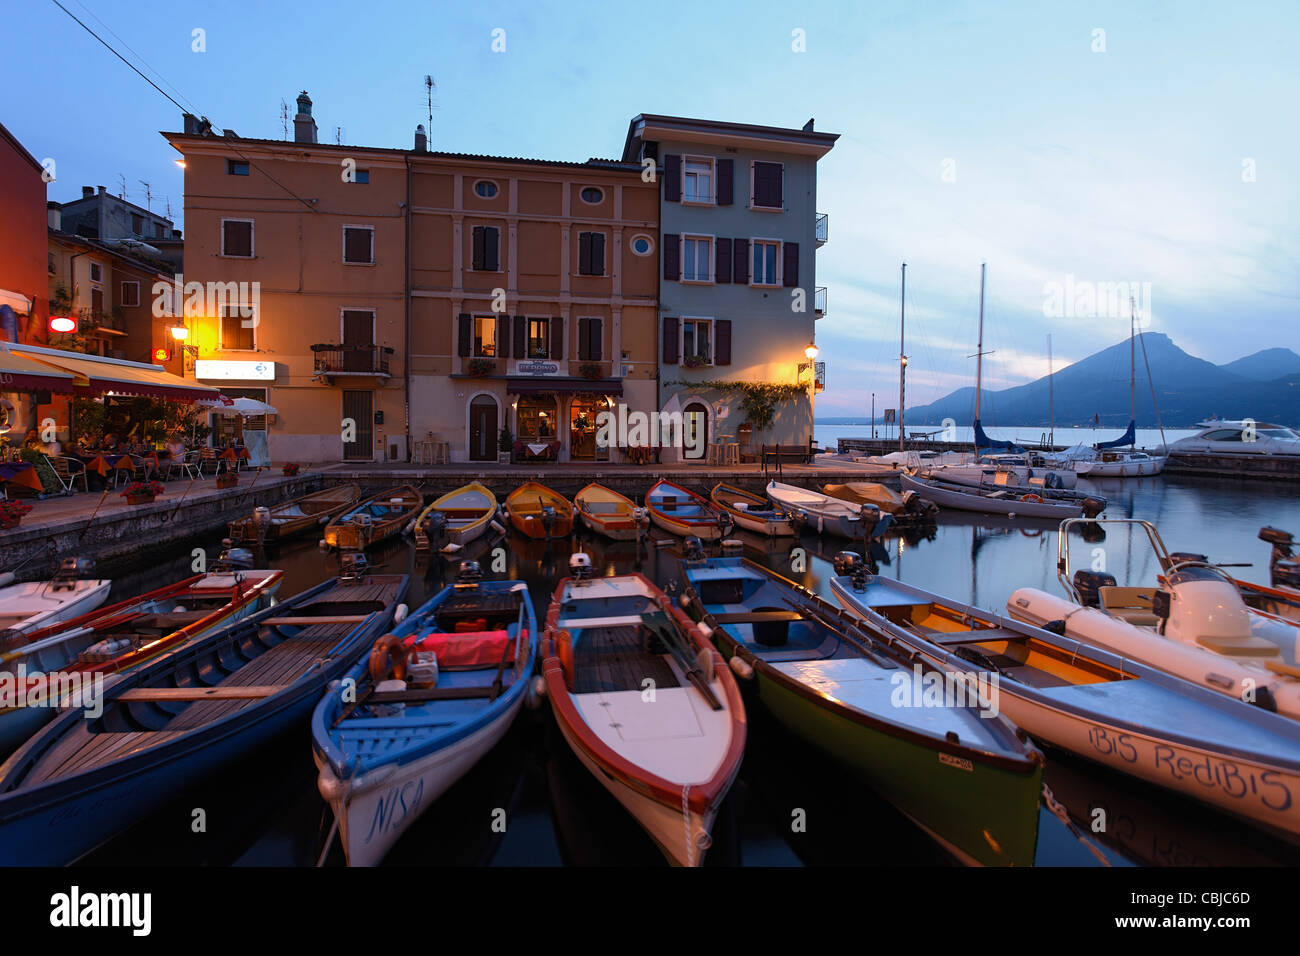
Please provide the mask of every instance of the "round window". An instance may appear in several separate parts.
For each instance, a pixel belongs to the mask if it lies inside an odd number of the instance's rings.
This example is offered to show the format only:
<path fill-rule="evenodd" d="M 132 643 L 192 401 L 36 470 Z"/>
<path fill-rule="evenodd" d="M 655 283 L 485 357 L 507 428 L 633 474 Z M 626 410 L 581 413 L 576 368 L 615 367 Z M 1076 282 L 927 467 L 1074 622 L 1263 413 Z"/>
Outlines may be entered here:
<path fill-rule="evenodd" d="M 603 191 L 595 187 L 587 187 L 582 190 L 580 194 L 583 201 L 589 204 L 599 204 L 603 199 Z"/>
<path fill-rule="evenodd" d="M 650 255 L 653 251 L 654 245 L 652 240 L 648 235 L 640 234 L 633 237 L 630 242 L 630 246 L 633 253 L 639 256 L 645 256 Z"/>
<path fill-rule="evenodd" d="M 498 187 L 494 182 L 488 181 L 479 181 L 474 184 L 474 191 L 479 197 L 489 199 L 495 197 L 498 192 Z"/>

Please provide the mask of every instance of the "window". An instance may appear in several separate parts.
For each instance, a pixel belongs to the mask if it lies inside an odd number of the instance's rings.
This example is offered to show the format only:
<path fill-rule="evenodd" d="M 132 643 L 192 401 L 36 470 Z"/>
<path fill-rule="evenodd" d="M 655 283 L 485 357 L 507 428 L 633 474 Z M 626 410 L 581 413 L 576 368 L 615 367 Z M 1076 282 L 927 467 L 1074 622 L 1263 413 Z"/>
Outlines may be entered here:
<path fill-rule="evenodd" d="M 712 365 L 712 321 L 707 319 L 699 319 L 683 318 L 682 323 L 682 363 L 687 365 L 699 363 Z"/>
<path fill-rule="evenodd" d="M 50 252 L 47 253 L 48 265 L 48 270 L 49 274 L 54 274 L 56 270 L 54 254 Z"/>
<path fill-rule="evenodd" d="M 353 171 L 352 178 L 344 181 L 361 184 L 369 184 L 369 170 L 362 170 L 358 169 Z"/>
<path fill-rule="evenodd" d="M 683 202 L 714 203 L 713 180 L 713 160 L 709 158 L 693 158 L 687 157 L 684 164 L 683 175 Z"/>
<path fill-rule="evenodd" d="M 712 281 L 711 267 L 713 259 L 712 254 L 712 241 L 710 237 L 687 236 L 683 238 L 682 248 L 681 277 L 683 281 L 704 282 Z"/>
<path fill-rule="evenodd" d="M 499 228 L 490 226 L 474 226 L 472 230 L 472 270 L 494 272 L 499 270 Z"/>
<path fill-rule="evenodd" d="M 91 282 L 102 282 L 102 266 L 98 263 L 91 262 L 89 269 Z"/>
<path fill-rule="evenodd" d="M 778 272 L 779 253 L 780 241 L 755 240 L 751 242 L 752 256 L 751 284 L 757 286 L 763 285 L 776 286 L 780 284 Z"/>
<path fill-rule="evenodd" d="M 123 281 L 121 284 L 121 291 L 119 301 L 123 307 L 136 307 L 140 305 L 139 281 Z"/>
<path fill-rule="evenodd" d="M 165 238 L 165 227 L 163 223 L 155 222 L 154 225 L 154 232 L 155 238 Z"/>
<path fill-rule="evenodd" d="M 227 159 L 227 175 L 233 175 L 248 176 L 250 172 L 249 162 Z"/>
<path fill-rule="evenodd" d="M 751 208 L 783 210 L 783 164 L 755 161 L 751 168 Z"/>
<path fill-rule="evenodd" d="M 550 322 L 548 318 L 529 318 L 528 324 L 527 357 L 531 359 L 544 359 L 549 357 L 549 344 Z"/>
<path fill-rule="evenodd" d="M 648 235 L 640 234 L 632 237 L 630 241 L 630 248 L 635 255 L 642 256 L 647 256 L 653 253 L 654 246 L 653 241 Z"/>
<path fill-rule="evenodd" d="M 579 232 L 579 264 L 578 271 L 580 275 L 601 276 L 605 275 L 605 234 L 597 232 Z"/>
<path fill-rule="evenodd" d="M 254 253 L 253 232 L 253 220 L 242 220 L 222 219 L 222 255 L 233 257 L 253 257 Z"/>
<path fill-rule="evenodd" d="M 145 221 L 143 216 L 138 214 L 131 214 L 132 228 L 133 235 L 140 236 L 144 236 L 144 229 Z"/>
<path fill-rule="evenodd" d="M 222 308 L 220 322 L 220 349 L 225 350 L 235 350 L 252 351 L 255 347 L 255 334 L 256 318 L 243 313 L 240 306 L 227 306 Z"/>
<path fill-rule="evenodd" d="M 373 249 L 374 227 L 352 226 L 344 226 L 343 231 L 343 258 L 345 263 L 354 264 L 373 264 L 374 260 Z"/>
<path fill-rule="evenodd" d="M 557 407 L 555 398 L 540 396 L 524 395 L 519 397 L 516 413 L 518 439 L 525 441 L 553 441 L 557 435 Z"/>
<path fill-rule="evenodd" d="M 473 187 L 474 193 L 481 198 L 490 199 L 495 197 L 498 193 L 498 187 L 495 182 L 484 180 L 480 180 L 475 183 Z"/>
<path fill-rule="evenodd" d="M 580 197 L 583 202 L 594 205 L 601 203 L 604 197 L 603 191 L 595 187 L 587 187 L 581 190 Z"/>
<path fill-rule="evenodd" d="M 496 338 L 497 320 L 495 316 L 475 316 L 474 323 L 473 356 L 478 357 L 496 357 Z"/>

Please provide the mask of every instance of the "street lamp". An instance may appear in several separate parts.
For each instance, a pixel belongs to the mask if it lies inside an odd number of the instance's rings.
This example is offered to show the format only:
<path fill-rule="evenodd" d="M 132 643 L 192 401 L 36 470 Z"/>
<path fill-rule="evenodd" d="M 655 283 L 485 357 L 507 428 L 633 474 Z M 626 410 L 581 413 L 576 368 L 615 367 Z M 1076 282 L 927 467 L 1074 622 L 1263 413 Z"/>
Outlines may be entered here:
<path fill-rule="evenodd" d="M 805 348 L 804 353 L 809 361 L 798 364 L 798 373 L 800 374 L 805 370 L 813 368 L 814 362 L 820 351 L 813 341 L 810 341 L 809 345 Z"/>

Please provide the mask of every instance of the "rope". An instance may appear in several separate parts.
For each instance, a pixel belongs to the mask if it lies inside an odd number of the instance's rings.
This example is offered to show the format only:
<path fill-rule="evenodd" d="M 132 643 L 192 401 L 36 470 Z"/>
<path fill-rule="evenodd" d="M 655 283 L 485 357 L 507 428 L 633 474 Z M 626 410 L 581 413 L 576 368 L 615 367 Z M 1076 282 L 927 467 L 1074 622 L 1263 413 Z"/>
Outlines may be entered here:
<path fill-rule="evenodd" d="M 318 868 L 323 867 L 328 854 L 339 826 L 339 819 L 337 814 L 334 814 L 331 828 L 327 836 L 321 853 L 316 864 Z"/>
<path fill-rule="evenodd" d="M 687 864 L 689 866 L 694 866 L 693 844 L 690 825 L 689 796 L 690 784 L 684 784 L 682 791 L 682 807 L 683 811 Z"/>
<path fill-rule="evenodd" d="M 1044 804 L 1067 828 L 1100 862 L 1104 866 L 1108 867 L 1112 865 L 1095 843 L 1084 834 L 1070 819 L 1066 808 L 1056 800 L 1049 786 L 1045 782 L 1042 787 L 1042 799 Z"/>

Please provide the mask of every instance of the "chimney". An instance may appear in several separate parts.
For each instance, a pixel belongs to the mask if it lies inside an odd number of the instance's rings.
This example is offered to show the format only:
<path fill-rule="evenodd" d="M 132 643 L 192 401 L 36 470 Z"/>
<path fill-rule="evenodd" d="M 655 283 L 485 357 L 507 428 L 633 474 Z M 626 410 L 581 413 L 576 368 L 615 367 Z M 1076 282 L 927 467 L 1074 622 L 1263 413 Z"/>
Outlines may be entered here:
<path fill-rule="evenodd" d="M 297 98 L 298 113 L 295 115 L 294 122 L 295 142 L 304 143 L 317 143 L 317 125 L 311 114 L 312 102 L 304 89 Z"/>
<path fill-rule="evenodd" d="M 426 152 L 428 147 L 427 144 L 427 135 L 423 123 L 416 127 L 414 142 L 414 149 L 418 152 Z"/>
<path fill-rule="evenodd" d="M 95 194 L 95 190 L 94 187 L 88 186 L 82 186 L 82 199 L 92 198 Z"/>
<path fill-rule="evenodd" d="M 97 187 L 99 194 L 103 195 L 106 194 L 106 187 L 102 185 Z"/>
<path fill-rule="evenodd" d="M 57 231 L 62 231 L 61 214 L 61 204 L 50 200 L 47 204 L 47 222 L 48 228 Z"/>
<path fill-rule="evenodd" d="M 807 132 L 814 132 L 814 124 L 815 118 L 810 118 L 808 122 L 802 127 L 802 131 Z"/>

